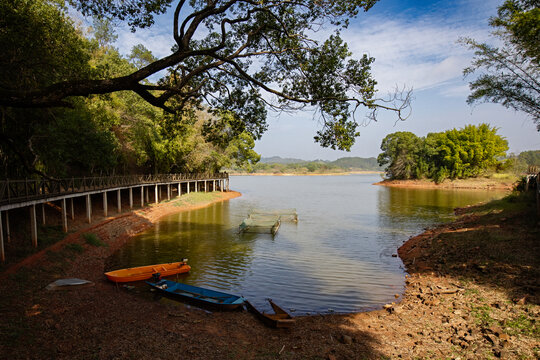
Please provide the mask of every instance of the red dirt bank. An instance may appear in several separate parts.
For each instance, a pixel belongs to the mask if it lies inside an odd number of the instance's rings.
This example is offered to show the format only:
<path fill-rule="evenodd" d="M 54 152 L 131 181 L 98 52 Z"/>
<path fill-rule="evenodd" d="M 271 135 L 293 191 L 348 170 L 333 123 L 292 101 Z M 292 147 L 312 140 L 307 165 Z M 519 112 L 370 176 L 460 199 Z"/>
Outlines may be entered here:
<path fill-rule="evenodd" d="M 398 305 L 388 304 L 387 309 L 358 314 L 299 317 L 295 328 L 289 331 L 267 329 L 248 313 L 209 313 L 193 308 L 165 304 L 132 294 L 105 281 L 103 271 L 106 259 L 132 235 L 148 227 L 161 216 L 180 209 L 166 203 L 100 224 L 91 229 L 110 246 L 101 248 L 85 245 L 86 251 L 72 259 L 61 256 L 65 249 L 47 253 L 27 267 L 23 267 L 0 281 L 0 358 L 13 359 L 176 359 L 316 359 L 471 358 L 535 358 L 539 350 L 537 319 L 540 315 L 536 293 L 538 265 L 538 227 L 524 222 L 523 213 L 504 215 L 504 221 L 496 217 L 467 216 L 455 223 L 440 226 L 410 240 L 398 251 L 411 275 L 407 280 L 407 289 Z M 452 234 L 471 233 L 473 239 L 480 239 L 479 234 L 488 234 L 498 223 L 501 234 L 512 234 L 518 241 L 508 245 L 495 243 L 497 250 L 505 250 L 503 246 L 513 246 L 515 259 L 496 258 L 492 262 L 490 249 L 480 242 L 462 241 Z M 43 288 L 50 282 L 61 277 L 78 277 L 94 281 L 96 286 L 74 291 L 48 291 Z M 76 233 L 68 238 L 81 242 Z"/>

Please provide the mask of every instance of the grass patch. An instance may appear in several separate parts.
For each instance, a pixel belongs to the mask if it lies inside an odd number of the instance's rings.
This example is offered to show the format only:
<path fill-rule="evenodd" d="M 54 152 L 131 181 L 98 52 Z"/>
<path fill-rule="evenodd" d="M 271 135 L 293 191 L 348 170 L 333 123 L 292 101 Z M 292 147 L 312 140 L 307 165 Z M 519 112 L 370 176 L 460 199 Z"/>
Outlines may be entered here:
<path fill-rule="evenodd" d="M 509 212 L 526 211 L 524 210 L 534 211 L 535 203 L 536 201 L 534 191 L 522 192 L 517 192 L 515 191 L 501 199 L 492 201 L 488 203 L 471 207 L 464 212 L 467 213 L 471 213 L 484 214 L 498 212 L 502 211 Z"/>
<path fill-rule="evenodd" d="M 516 335 L 521 334 L 531 336 L 538 338 L 540 337 L 540 329 L 536 321 L 522 314 L 515 318 L 503 321 L 503 326 L 512 330 L 509 331 L 510 335 Z"/>
<path fill-rule="evenodd" d="M 490 307 L 486 305 L 482 305 L 484 306 L 473 306 L 471 310 L 471 314 L 476 320 L 478 324 L 482 325 L 487 326 L 491 325 L 494 321 L 494 320 L 491 316 L 491 311 L 492 311 Z"/>
<path fill-rule="evenodd" d="M 39 249 L 46 248 L 54 244 L 63 239 L 67 235 L 63 231 L 62 226 L 40 226 L 38 229 L 38 245 Z"/>
<path fill-rule="evenodd" d="M 73 243 L 65 245 L 64 249 L 70 251 L 74 253 L 80 254 L 84 252 L 84 247 L 81 245 L 77 243 Z"/>
<path fill-rule="evenodd" d="M 179 199 L 175 200 L 174 205 L 179 207 L 189 205 L 194 205 L 211 202 L 219 197 L 219 192 L 211 192 L 207 193 L 203 192 L 190 192 L 192 193 L 182 195 Z"/>
<path fill-rule="evenodd" d="M 107 246 L 107 244 L 100 239 L 99 236 L 93 233 L 85 233 L 82 235 L 86 242 L 86 243 L 96 247 L 105 246 Z"/>

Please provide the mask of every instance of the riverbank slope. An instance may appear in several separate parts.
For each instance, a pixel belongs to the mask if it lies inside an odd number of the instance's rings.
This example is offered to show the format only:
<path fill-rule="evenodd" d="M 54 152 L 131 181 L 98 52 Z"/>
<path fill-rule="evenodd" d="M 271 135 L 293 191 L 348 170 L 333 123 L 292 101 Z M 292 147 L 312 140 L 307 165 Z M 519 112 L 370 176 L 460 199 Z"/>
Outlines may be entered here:
<path fill-rule="evenodd" d="M 373 185 L 378 185 L 391 187 L 410 188 L 416 188 L 461 189 L 482 189 L 505 190 L 512 190 L 515 183 L 518 179 L 517 177 L 509 175 L 509 176 L 485 178 L 484 177 L 464 179 L 446 180 L 440 183 L 435 183 L 434 181 L 426 179 L 402 180 L 384 180 L 376 183 Z"/>
<path fill-rule="evenodd" d="M 319 359 L 468 358 L 534 358 L 540 349 L 537 319 L 540 315 L 538 304 L 538 240 L 540 233 L 536 219 L 530 217 L 532 207 L 514 199 L 492 205 L 467 208 L 456 222 L 439 226 L 409 240 L 398 250 L 409 273 L 405 294 L 399 295 L 399 304 L 389 304 L 383 309 L 365 313 L 299 317 L 293 330 L 267 329 L 248 313 L 210 313 L 191 307 L 156 301 L 105 281 L 103 271 L 108 256 L 136 233 L 166 213 L 180 210 L 171 202 L 141 210 L 138 214 L 120 217 L 93 227 L 91 232 L 99 236 L 105 247 L 86 244 L 79 234 L 72 235 L 83 251 L 67 243 L 56 250 L 47 252 L 38 261 L 20 268 L 0 281 L 0 358 L 23 359 L 55 358 L 60 359 L 145 359 L 182 357 L 192 359 Z M 48 291 L 43 288 L 53 280 L 66 277 L 77 277 L 95 281 L 95 286 L 72 291 Z"/>

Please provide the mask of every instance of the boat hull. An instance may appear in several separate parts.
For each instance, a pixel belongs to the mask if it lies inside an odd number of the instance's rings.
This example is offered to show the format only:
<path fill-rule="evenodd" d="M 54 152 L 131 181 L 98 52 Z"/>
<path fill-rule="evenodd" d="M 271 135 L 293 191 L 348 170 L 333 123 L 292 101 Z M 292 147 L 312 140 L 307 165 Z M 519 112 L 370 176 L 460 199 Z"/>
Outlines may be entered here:
<path fill-rule="evenodd" d="M 167 263 L 122 269 L 104 273 L 107 279 L 113 282 L 129 282 L 147 280 L 152 278 L 153 274 L 159 273 L 163 277 L 189 272 L 191 267 L 184 262 L 176 262 L 174 263 Z"/>
<path fill-rule="evenodd" d="M 253 306 L 250 302 L 246 300 L 245 303 L 247 310 L 254 314 L 261 321 L 267 326 L 274 328 L 289 328 L 293 326 L 295 322 L 291 315 L 286 312 L 277 305 L 270 300 L 269 301 L 275 313 L 276 314 L 270 314 L 261 312 Z"/>
<path fill-rule="evenodd" d="M 167 280 L 162 280 L 156 283 L 146 281 L 150 286 L 165 295 L 174 299 L 189 302 L 202 307 L 209 307 L 213 309 L 223 311 L 240 309 L 244 303 L 245 299 L 243 297 L 203 288 Z"/>

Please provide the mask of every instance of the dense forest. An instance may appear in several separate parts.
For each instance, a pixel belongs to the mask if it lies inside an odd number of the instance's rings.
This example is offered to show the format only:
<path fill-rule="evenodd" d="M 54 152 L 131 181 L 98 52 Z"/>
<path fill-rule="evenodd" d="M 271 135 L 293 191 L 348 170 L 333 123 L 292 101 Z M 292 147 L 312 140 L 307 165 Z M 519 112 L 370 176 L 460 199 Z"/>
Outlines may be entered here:
<path fill-rule="evenodd" d="M 529 151 L 516 155 L 505 156 L 508 146 L 506 139 L 497 134 L 497 129 L 486 124 L 482 124 L 478 126 L 468 125 L 461 129 L 456 129 L 435 133 L 430 133 L 424 137 L 419 137 L 410 132 L 398 132 L 390 134 L 383 139 L 381 146 L 382 152 L 377 159 L 380 166 L 385 166 L 386 176 L 391 179 L 416 179 L 427 178 L 438 182 L 449 179 L 477 177 L 492 172 L 507 171 L 522 172 L 526 170 L 527 166 L 540 164 L 540 151 Z"/>
<path fill-rule="evenodd" d="M 72 98 L 67 106 L 36 108 L 0 107 L 2 122 L 0 137 L 1 178 L 17 178 L 43 175 L 54 177 L 101 174 L 189 172 L 216 171 L 224 166 L 241 165 L 258 160 L 259 156 L 253 151 L 254 135 L 242 128 L 234 114 L 223 111 L 208 111 L 204 107 L 188 106 L 173 115 L 150 104 L 134 92 L 120 91 L 109 94 Z M 13 3 L 1 1 L 0 61 L 2 68 L 0 75 L 0 88 L 9 89 L 23 85 L 29 88 L 53 84 L 60 80 L 87 77 L 99 79 L 126 75 L 155 60 L 151 52 L 141 45 L 134 46 L 129 56 L 122 56 L 112 43 L 117 39 L 112 21 L 95 19 L 91 28 L 75 23 L 67 14 L 67 9 L 52 2 L 40 0 L 17 0 Z M 159 83 L 170 81 L 170 74 L 160 79 Z"/>

